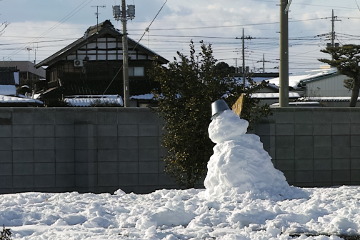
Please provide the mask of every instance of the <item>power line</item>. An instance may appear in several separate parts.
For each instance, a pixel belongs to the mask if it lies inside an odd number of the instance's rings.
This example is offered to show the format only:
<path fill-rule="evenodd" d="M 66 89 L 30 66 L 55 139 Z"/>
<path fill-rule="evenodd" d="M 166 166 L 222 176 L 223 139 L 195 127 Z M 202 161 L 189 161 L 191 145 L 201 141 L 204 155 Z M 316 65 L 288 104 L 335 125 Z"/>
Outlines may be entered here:
<path fill-rule="evenodd" d="M 137 42 L 133 48 L 133 50 L 136 48 L 146 33 L 146 32 L 150 30 L 149 29 L 152 24 L 158 16 L 167 2 L 169 0 L 166 0 L 157 13 L 153 19 L 145 30 L 143 35 L 141 37 Z M 120 67 L 119 69 L 113 78 L 110 82 L 107 88 L 104 90 L 103 95 L 104 95 L 118 75 L 123 68 L 124 67 Z"/>
<path fill-rule="evenodd" d="M 148 26 L 145 30 L 143 34 L 139 40 L 138 40 L 137 44 L 142 40 L 146 33 L 147 31 L 148 33 L 151 26 L 162 10 L 166 4 L 168 0 L 165 0 L 165 1 L 157 13 Z"/>
<path fill-rule="evenodd" d="M 359 11 L 360 11 L 360 7 L 357 1 L 358 0 L 355 0 L 355 2 Z"/>
<path fill-rule="evenodd" d="M 60 19 L 60 21 L 55 24 L 51 27 L 45 31 L 37 37 L 32 40 L 34 41 L 30 41 L 26 44 L 19 48 L 15 51 L 9 54 L 10 56 L 8 57 L 10 57 L 18 53 L 24 49 L 27 45 L 32 44 L 39 39 L 45 35 L 49 33 L 65 22 L 77 13 L 91 2 L 94 0 L 85 0 L 77 6 L 69 13 L 67 15 Z"/>
<path fill-rule="evenodd" d="M 207 29 L 224 28 L 243 27 L 251 26 L 266 25 L 271 25 L 278 24 L 281 22 L 277 21 L 275 22 L 269 22 L 257 23 L 245 24 L 227 25 L 207 26 L 189 27 L 169 28 L 159 28 L 153 29 L 151 30 L 158 31 L 163 31 L 182 30 L 192 30 Z M 324 17 L 320 18 L 315 18 L 299 20 L 289 20 L 289 22 L 299 22 L 312 21 L 319 20 L 330 19 L 330 17 Z M 136 29 L 132 30 L 135 31 L 136 31 Z"/>

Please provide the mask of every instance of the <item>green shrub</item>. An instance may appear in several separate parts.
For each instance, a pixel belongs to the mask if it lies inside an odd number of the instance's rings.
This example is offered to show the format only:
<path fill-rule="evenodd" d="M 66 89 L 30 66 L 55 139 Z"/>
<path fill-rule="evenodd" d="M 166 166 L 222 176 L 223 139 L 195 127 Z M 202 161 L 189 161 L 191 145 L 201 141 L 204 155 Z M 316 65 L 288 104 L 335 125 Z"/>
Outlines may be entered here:
<path fill-rule="evenodd" d="M 165 68 L 160 65 L 154 67 L 152 75 L 155 80 L 160 83 L 160 92 L 155 93 L 159 102 L 158 112 L 165 121 L 165 132 L 162 139 L 162 144 L 167 150 L 167 154 L 164 158 L 165 164 L 165 171 L 175 178 L 180 185 L 187 188 L 192 187 L 207 174 L 207 163 L 212 153 L 213 144 L 208 136 L 208 126 L 211 120 L 211 103 L 227 94 L 226 100 L 230 107 L 234 103 L 241 94 L 245 93 L 245 107 L 241 115 L 251 123 L 261 116 L 267 114 L 267 108 L 257 107 L 256 101 L 248 96 L 254 91 L 264 86 L 265 83 L 258 85 L 254 83 L 244 86 L 231 76 L 231 72 L 224 71 L 223 67 L 217 67 L 217 60 L 213 58 L 211 45 L 201 44 L 201 51 L 196 55 L 194 43 L 190 43 L 190 57 L 178 52 L 179 59 L 176 58 Z"/>
<path fill-rule="evenodd" d="M 5 226 L 3 226 L 3 229 L 0 233 L 0 240 L 11 240 L 11 236 L 12 234 L 10 229 L 5 228 Z"/>

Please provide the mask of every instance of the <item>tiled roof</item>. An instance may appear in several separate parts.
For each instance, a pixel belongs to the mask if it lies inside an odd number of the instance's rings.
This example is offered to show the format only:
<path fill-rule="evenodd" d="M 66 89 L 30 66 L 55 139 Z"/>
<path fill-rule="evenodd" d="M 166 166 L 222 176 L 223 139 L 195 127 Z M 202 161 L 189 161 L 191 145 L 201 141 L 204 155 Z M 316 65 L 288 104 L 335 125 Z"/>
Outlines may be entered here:
<path fill-rule="evenodd" d="M 119 30 L 115 29 L 111 22 L 107 20 L 99 24 L 88 28 L 83 37 L 80 38 L 69 45 L 65 47 L 39 63 L 34 66 L 38 68 L 42 66 L 49 66 L 64 58 L 69 55 L 74 51 L 91 41 L 104 35 L 109 34 L 118 38 L 122 38 L 122 34 Z M 137 49 L 146 53 L 151 56 L 157 57 L 158 61 L 159 61 L 165 64 L 169 61 L 167 60 L 141 44 L 128 37 L 129 46 L 136 46 Z"/>

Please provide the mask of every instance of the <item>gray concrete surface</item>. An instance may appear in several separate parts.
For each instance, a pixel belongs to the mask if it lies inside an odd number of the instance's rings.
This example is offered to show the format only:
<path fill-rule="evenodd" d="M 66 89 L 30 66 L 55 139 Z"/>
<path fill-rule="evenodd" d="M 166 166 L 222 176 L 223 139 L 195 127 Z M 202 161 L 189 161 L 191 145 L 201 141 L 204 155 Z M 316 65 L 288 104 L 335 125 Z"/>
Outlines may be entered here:
<path fill-rule="evenodd" d="M 165 151 L 160 146 L 162 127 L 163 123 L 151 109 L 143 108 L 0 108 L 0 193 L 6 193 L 30 191 L 63 192 L 67 191 L 92 192 L 113 192 L 120 188 L 126 192 L 147 193 L 157 189 L 178 187 L 172 179 L 164 173 L 161 158 Z M 345 185 L 360 185 L 360 108 L 282 108 L 273 110 L 273 115 L 259 123 L 253 131 L 260 136 L 265 148 L 272 157 L 275 167 L 282 171 L 290 184 L 303 187 Z"/>

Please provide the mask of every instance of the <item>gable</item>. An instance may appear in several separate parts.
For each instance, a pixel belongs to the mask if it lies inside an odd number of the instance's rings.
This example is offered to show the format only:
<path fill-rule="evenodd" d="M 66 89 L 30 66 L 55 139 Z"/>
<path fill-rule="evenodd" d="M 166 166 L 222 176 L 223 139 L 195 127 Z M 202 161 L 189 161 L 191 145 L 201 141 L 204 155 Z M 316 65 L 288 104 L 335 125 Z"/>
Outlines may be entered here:
<path fill-rule="evenodd" d="M 122 43 L 120 39 L 116 37 L 110 35 L 107 35 L 96 38 L 89 42 L 87 42 L 75 49 L 63 58 L 62 60 L 74 60 L 93 61 L 106 60 L 110 61 L 114 60 L 118 60 L 123 61 L 123 52 Z M 147 53 L 138 49 L 132 48 L 129 43 L 129 48 L 128 53 L 130 60 L 146 60 L 153 59 L 153 56 L 151 56 Z"/>
<path fill-rule="evenodd" d="M 108 20 L 99 25 L 99 31 L 94 31 L 95 27 L 90 27 L 85 33 L 83 37 L 77 40 L 36 65 L 37 68 L 43 66 L 50 66 L 59 61 L 65 60 L 72 61 L 76 60 L 81 61 L 98 61 L 107 60 L 109 61 L 114 60 L 114 61 L 118 60 L 122 61 L 123 57 L 122 44 L 122 35 Z M 130 60 L 156 60 L 163 64 L 169 62 L 164 58 L 130 38 L 128 38 L 128 49 Z"/>

